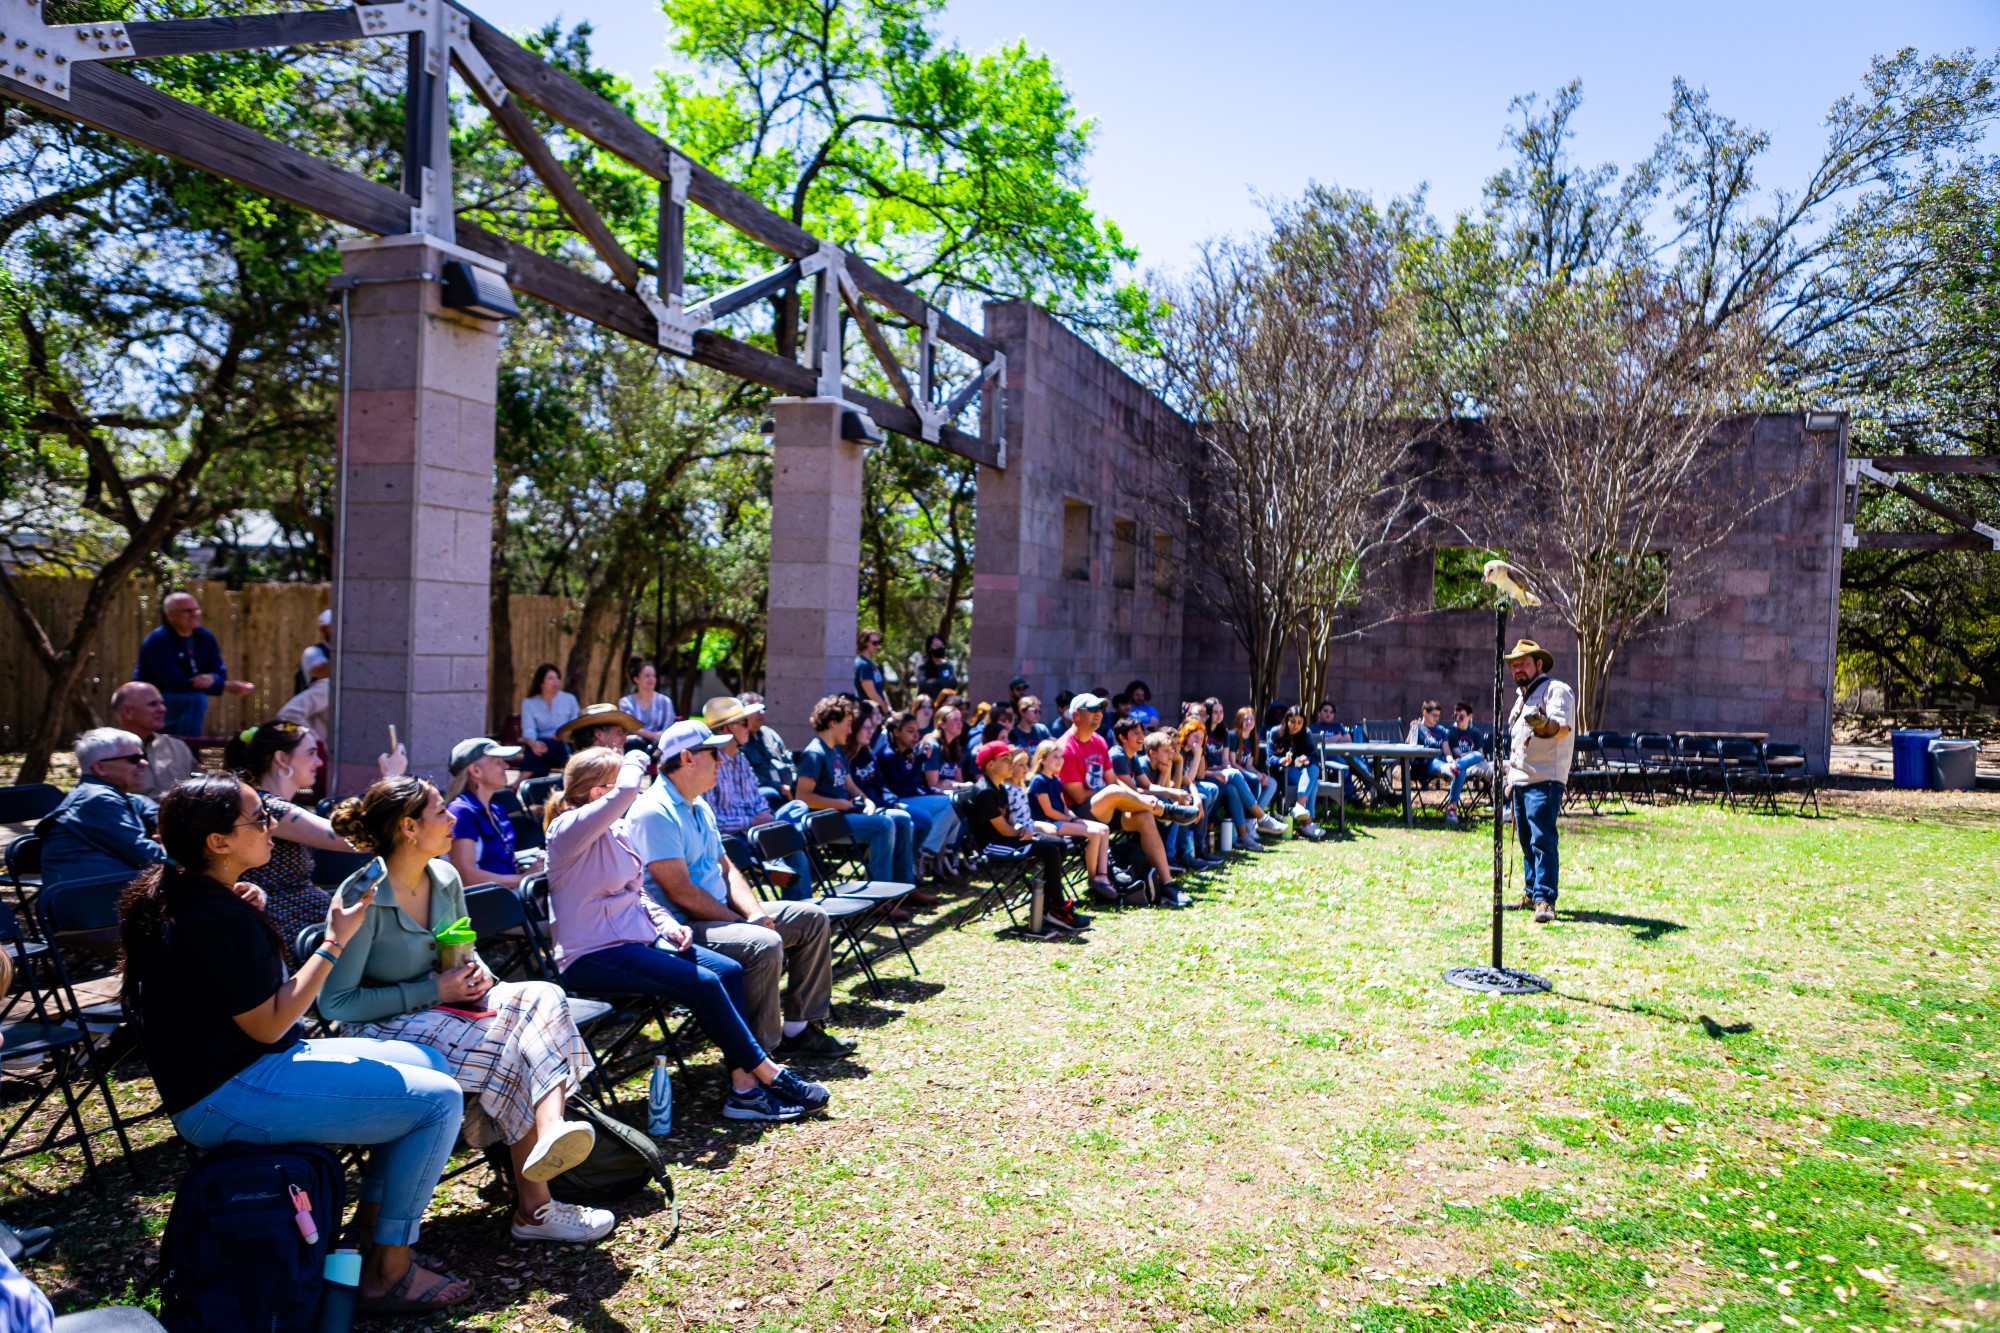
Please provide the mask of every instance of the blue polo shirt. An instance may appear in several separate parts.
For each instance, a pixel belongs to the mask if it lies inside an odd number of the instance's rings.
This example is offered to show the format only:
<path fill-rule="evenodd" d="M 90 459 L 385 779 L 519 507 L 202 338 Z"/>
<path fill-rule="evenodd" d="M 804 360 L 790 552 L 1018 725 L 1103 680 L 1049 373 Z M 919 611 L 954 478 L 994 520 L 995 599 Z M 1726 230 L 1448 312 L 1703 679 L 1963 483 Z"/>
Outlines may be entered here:
<path fill-rule="evenodd" d="M 640 795 L 625 815 L 629 839 L 643 866 L 659 860 L 679 859 L 685 863 L 690 881 L 721 904 L 728 901 L 728 883 L 720 865 L 723 851 L 716 818 L 704 798 L 697 797 L 690 803 L 669 780 L 662 778 Z M 647 890 L 679 921 L 685 923 L 686 917 L 669 901 L 648 874 L 645 878 Z"/>
<path fill-rule="evenodd" d="M 468 792 L 463 792 L 448 804 L 447 811 L 454 819 L 452 838 L 474 840 L 478 847 L 477 866 L 481 871 L 491 874 L 512 874 L 519 871 L 514 859 L 515 837 L 511 821 Z"/>

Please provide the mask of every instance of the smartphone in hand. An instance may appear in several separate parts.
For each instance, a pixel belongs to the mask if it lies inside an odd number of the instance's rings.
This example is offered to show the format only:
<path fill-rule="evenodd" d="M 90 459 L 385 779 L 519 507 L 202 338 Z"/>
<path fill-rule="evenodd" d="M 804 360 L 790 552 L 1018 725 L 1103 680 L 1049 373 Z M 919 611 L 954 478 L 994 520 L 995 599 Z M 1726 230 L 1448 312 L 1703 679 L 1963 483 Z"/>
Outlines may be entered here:
<path fill-rule="evenodd" d="M 351 907 L 371 888 L 377 888 L 386 878 L 386 865 L 383 859 L 378 856 L 370 861 L 363 869 L 361 873 L 350 881 L 343 895 L 343 901 Z"/>

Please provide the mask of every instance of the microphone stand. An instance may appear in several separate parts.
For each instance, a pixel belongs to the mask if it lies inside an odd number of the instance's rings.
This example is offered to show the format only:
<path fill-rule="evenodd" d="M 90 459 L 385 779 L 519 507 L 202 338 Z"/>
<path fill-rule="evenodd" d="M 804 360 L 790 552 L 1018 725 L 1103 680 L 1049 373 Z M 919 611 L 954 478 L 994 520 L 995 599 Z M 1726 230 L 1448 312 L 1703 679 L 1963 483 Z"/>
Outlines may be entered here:
<path fill-rule="evenodd" d="M 1493 842 L 1491 899 L 1490 964 L 1454 966 L 1443 971 L 1443 980 L 1457 987 L 1480 992 L 1504 994 L 1530 994 L 1550 991 L 1553 985 L 1539 974 L 1503 966 L 1503 879 L 1505 859 L 1504 828 L 1501 803 L 1504 797 L 1504 747 L 1507 741 L 1500 731 L 1506 670 L 1505 656 L 1509 603 L 1503 594 L 1496 609 L 1496 648 L 1493 697 L 1494 743 L 1490 777 L 1493 797 Z"/>

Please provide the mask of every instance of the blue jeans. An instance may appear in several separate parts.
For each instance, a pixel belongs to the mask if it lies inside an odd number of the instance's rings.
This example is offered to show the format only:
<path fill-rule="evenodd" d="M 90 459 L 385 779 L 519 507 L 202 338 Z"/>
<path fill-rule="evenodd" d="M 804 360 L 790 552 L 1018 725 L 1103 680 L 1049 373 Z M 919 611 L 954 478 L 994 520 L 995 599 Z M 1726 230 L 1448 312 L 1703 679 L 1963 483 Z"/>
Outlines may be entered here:
<path fill-rule="evenodd" d="M 769 1058 L 745 1023 L 741 964 L 721 953 L 694 944 L 676 953 L 631 941 L 588 953 L 569 961 L 561 974 L 563 982 L 586 991 L 616 994 L 637 992 L 665 996 L 688 1008 L 704 1034 L 717 1044 L 730 1068 L 750 1072 Z"/>
<path fill-rule="evenodd" d="M 166 706 L 166 714 L 162 729 L 166 734 L 180 736 L 201 736 L 210 696 L 199 692 L 161 692 Z"/>
<path fill-rule="evenodd" d="M 1310 817 L 1315 810 L 1321 771 L 1318 763 L 1310 763 L 1302 768 L 1291 767 L 1289 781 L 1297 783 L 1295 804 L 1302 806 Z"/>
<path fill-rule="evenodd" d="M 1524 884 L 1528 895 L 1534 901 L 1555 904 L 1558 894 L 1559 861 L 1557 820 L 1564 794 L 1564 783 L 1550 781 L 1516 787 L 1511 793 L 1517 834 L 1522 848 Z"/>
<path fill-rule="evenodd" d="M 1248 822 L 1248 809 L 1256 803 L 1252 796 L 1244 774 L 1239 770 L 1229 770 L 1221 787 L 1227 806 L 1230 823 L 1240 826 Z"/>
<path fill-rule="evenodd" d="M 1245 774 L 1246 778 L 1254 775 L 1256 782 L 1256 798 L 1253 803 L 1265 809 L 1266 813 L 1270 815 L 1272 804 L 1279 793 L 1279 783 L 1277 779 L 1266 773 L 1259 772 L 1254 774 Z"/>
<path fill-rule="evenodd" d="M 460 1130 L 465 1097 L 442 1053 L 416 1043 L 352 1038 L 306 1039 L 285 1051 L 263 1056 L 209 1095 L 170 1117 L 177 1131 L 196 1147 L 207 1149 L 234 1142 L 270 1145 L 299 1142 L 374 1145 L 362 1174 L 360 1201 L 381 1206 L 371 1240 L 379 1245 L 410 1245 L 417 1240 L 420 1223 Z"/>
<path fill-rule="evenodd" d="M 932 794 L 898 798 L 900 807 L 909 812 L 914 824 L 914 836 L 920 850 L 925 854 L 936 854 L 955 841 L 960 822 L 949 796 Z"/>
<path fill-rule="evenodd" d="M 911 883 L 914 877 L 915 859 L 914 824 L 908 811 L 888 808 L 871 815 L 851 810 L 845 813 L 846 821 L 856 840 L 867 849 L 867 877 L 874 882 Z"/>
<path fill-rule="evenodd" d="M 1487 764 L 1483 756 L 1475 755 L 1467 755 L 1450 761 L 1451 783 L 1447 799 L 1449 805 L 1456 806 L 1467 778 Z"/>

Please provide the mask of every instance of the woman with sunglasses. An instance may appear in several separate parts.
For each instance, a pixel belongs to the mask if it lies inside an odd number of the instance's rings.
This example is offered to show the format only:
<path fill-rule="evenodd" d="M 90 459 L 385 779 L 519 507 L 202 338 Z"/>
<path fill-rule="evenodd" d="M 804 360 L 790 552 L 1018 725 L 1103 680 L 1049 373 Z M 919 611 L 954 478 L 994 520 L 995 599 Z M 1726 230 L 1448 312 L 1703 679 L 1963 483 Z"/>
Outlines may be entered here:
<path fill-rule="evenodd" d="M 360 1292 L 362 1309 L 384 1314 L 427 1314 L 465 1301 L 470 1284 L 430 1272 L 416 1263 L 411 1246 L 460 1129 L 464 1096 L 439 1054 L 417 1044 L 352 1037 L 306 1040 L 299 1025 L 372 908 L 372 890 L 329 907 L 324 943 L 291 974 L 285 965 L 286 945 L 250 901 L 243 876 L 269 862 L 272 820 L 252 787 L 231 775 L 199 775 L 176 786 L 161 802 L 160 835 L 168 860 L 141 875 L 122 900 L 123 994 L 165 1111 L 185 1140 L 203 1150 L 231 1142 L 266 1144 L 301 1142 L 370 1145 L 356 1219 L 366 1238 Z"/>

